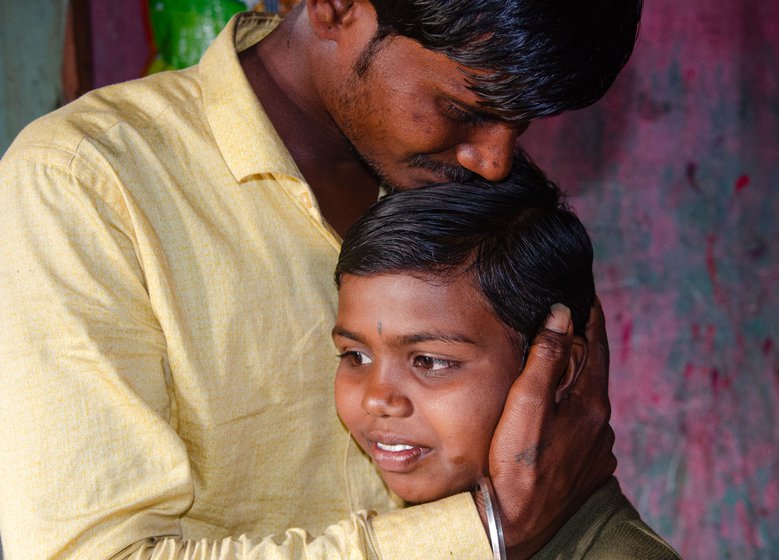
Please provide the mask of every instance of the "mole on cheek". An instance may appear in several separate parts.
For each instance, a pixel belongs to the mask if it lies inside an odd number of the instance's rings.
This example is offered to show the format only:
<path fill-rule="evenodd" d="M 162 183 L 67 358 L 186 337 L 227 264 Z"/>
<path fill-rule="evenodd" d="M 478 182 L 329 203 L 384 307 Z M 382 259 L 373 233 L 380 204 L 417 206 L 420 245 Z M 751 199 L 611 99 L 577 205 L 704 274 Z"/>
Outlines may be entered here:
<path fill-rule="evenodd" d="M 450 460 L 451 463 L 455 465 L 459 465 L 465 463 L 467 459 L 463 456 L 457 455 L 459 456 L 452 457 Z"/>

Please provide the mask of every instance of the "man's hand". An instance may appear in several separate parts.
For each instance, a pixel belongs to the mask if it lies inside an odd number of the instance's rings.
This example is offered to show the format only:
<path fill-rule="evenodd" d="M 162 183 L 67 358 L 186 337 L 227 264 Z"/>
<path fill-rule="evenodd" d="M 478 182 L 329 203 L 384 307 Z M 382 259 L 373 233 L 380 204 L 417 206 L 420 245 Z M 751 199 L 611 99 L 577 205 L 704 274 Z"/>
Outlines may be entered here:
<path fill-rule="evenodd" d="M 574 336 L 570 312 L 565 306 L 555 305 L 541 333 L 533 340 L 525 367 L 512 387 L 491 444 L 489 468 L 498 501 L 506 542 L 511 558 L 527 558 L 542 547 L 599 486 L 612 475 L 616 467 L 616 459 L 613 454 L 614 433 L 609 424 L 608 374 L 609 354 L 604 318 L 600 303 L 596 302 L 591 311 L 586 330 L 586 340 Z M 585 351 L 582 368 L 576 368 L 571 352 Z"/>

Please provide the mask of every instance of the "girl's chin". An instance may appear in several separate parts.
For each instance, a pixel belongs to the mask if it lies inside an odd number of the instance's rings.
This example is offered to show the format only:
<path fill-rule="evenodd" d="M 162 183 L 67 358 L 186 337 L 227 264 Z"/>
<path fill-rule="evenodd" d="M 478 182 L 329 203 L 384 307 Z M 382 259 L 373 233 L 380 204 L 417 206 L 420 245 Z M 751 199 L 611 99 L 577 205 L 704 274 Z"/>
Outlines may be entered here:
<path fill-rule="evenodd" d="M 408 485 L 394 485 L 388 484 L 389 489 L 406 503 L 410 505 L 414 505 L 431 502 L 446 498 L 463 492 L 472 490 L 474 488 L 465 488 L 457 487 L 451 490 L 443 490 L 439 491 L 433 490 L 426 484 L 422 483 L 417 487 L 411 487 Z M 475 488 L 476 484 L 475 481 L 473 487 Z"/>
<path fill-rule="evenodd" d="M 477 465 L 472 465 L 471 468 L 447 469 L 421 469 L 402 472 L 396 472 L 381 470 L 381 474 L 387 487 L 396 495 L 408 504 L 415 504 L 431 502 L 465 492 L 470 492 L 475 490 L 482 471 Z"/>

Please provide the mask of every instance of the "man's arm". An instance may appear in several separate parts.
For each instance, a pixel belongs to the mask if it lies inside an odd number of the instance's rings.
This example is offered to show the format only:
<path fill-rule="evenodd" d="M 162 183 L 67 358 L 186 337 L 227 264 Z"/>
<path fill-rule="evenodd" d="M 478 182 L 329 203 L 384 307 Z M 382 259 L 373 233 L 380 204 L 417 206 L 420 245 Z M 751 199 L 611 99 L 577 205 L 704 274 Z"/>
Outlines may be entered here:
<path fill-rule="evenodd" d="M 607 481 L 616 468 L 616 459 L 612 451 L 615 436 L 609 424 L 608 374 L 609 354 L 604 318 L 600 303 L 596 302 L 589 317 L 585 340 L 576 340 L 587 347 L 587 358 L 581 373 L 568 391 L 558 393 L 558 388 L 566 374 L 574 338 L 570 312 L 565 306 L 554 306 L 541 333 L 533 341 L 526 365 L 510 392 L 490 449 L 490 472 L 497 496 L 507 546 L 514 558 L 527 558 L 542 547 L 597 488 Z"/>
<path fill-rule="evenodd" d="M 110 169 L 79 177 L 72 175 L 73 155 L 46 149 L 47 164 L 39 163 L 39 150 L 33 147 L 0 163 L 0 266 L 1 364 L 0 427 L 0 529 L 8 556 L 15 558 L 110 556 L 122 551 L 165 558 L 197 557 L 205 551 L 241 551 L 235 558 L 286 557 L 302 554 L 361 558 L 368 527 L 350 521 L 332 526 L 328 533 L 315 538 L 294 529 L 277 538 L 254 541 L 235 539 L 194 545 L 181 540 L 181 520 L 194 500 L 194 479 L 185 444 L 171 420 L 171 393 L 176 391 L 168 367 L 166 339 L 152 307 L 133 223 L 111 183 Z M 578 458 L 578 450 L 589 450 L 594 437 L 581 429 L 583 389 L 596 383 L 578 385 L 572 397 L 559 406 L 551 399 L 566 359 L 548 351 L 570 343 L 570 336 L 550 333 L 536 341 L 527 367 L 513 391 L 493 447 L 493 476 L 506 523 L 508 542 L 528 550 L 544 542 L 595 486 L 604 468 L 558 473 L 559 456 Z M 472 501 L 458 500 L 413 508 L 373 519 L 377 546 L 385 558 L 412 558 L 412 550 L 425 557 L 434 544 L 458 557 L 481 558 L 490 552 Z M 534 389 L 544 397 L 545 421 L 534 426 L 525 420 L 534 415 L 534 400 L 526 396 Z M 593 359 L 585 377 L 593 379 L 608 368 Z M 549 441 L 531 462 L 527 451 Z M 608 424 L 596 417 L 587 429 Z M 568 444 L 556 435 L 568 431 Z M 609 441 L 602 452 L 611 457 Z"/>
<path fill-rule="evenodd" d="M 329 526 L 321 536 L 313 537 L 300 529 L 289 529 L 284 534 L 258 539 L 245 537 L 227 538 L 216 541 L 188 541 L 173 537 L 150 539 L 135 543 L 111 560 L 190 560 L 208 558 L 252 560 L 333 559 L 368 560 L 425 560 L 443 558 L 466 558 L 470 560 L 492 560 L 485 535 L 481 531 L 479 518 L 469 494 L 465 493 L 432 503 L 416 506 L 377 516 L 366 512 L 352 514 L 351 519 Z"/>
<path fill-rule="evenodd" d="M 257 558 L 373 558 L 377 549 L 385 559 L 439 556 L 439 550 L 455 557 L 486 558 L 489 550 L 477 513 L 467 495 L 370 520 L 363 514 L 337 522 L 316 537 L 296 528 L 267 538 L 248 538 L 225 530 L 224 538 L 188 542 L 181 524 L 194 501 L 197 472 L 193 472 L 185 440 L 176 424 L 175 383 L 171 377 L 166 338 L 149 299 L 149 283 L 135 227 L 105 168 L 73 174 L 73 154 L 31 147 L 22 151 L 17 149 L 0 164 L 0 271 L 0 380 L 0 457 L 0 525 L 6 556 L 15 560 L 57 558 L 125 558 L 184 559 L 217 557 L 225 560 Z"/>

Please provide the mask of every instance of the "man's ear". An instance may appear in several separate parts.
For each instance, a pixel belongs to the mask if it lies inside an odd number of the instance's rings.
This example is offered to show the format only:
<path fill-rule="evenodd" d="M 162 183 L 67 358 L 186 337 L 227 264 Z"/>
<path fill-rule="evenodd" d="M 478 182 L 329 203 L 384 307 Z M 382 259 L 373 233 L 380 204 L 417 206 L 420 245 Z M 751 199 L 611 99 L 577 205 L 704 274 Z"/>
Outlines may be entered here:
<path fill-rule="evenodd" d="M 341 28 L 351 23 L 355 15 L 356 5 L 360 0 L 306 0 L 306 6 L 310 23 L 314 31 L 319 38 L 324 39 L 335 40 Z"/>
<path fill-rule="evenodd" d="M 586 340 L 579 336 L 574 336 L 567 368 L 556 390 L 555 397 L 555 402 L 559 403 L 568 397 L 587 359 L 588 351 Z"/>

